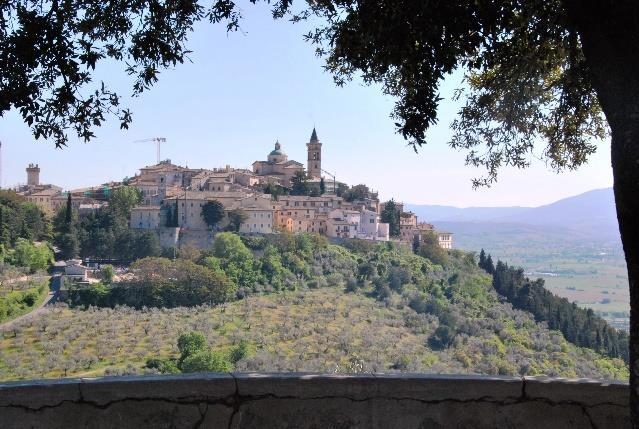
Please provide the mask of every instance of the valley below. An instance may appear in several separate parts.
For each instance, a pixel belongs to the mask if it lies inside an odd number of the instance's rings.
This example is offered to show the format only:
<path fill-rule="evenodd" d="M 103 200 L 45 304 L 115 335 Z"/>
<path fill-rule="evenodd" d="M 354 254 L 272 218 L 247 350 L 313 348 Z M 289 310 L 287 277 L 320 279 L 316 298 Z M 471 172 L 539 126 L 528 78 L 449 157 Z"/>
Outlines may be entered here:
<path fill-rule="evenodd" d="M 617 328 L 628 330 L 629 318 L 629 298 L 626 265 L 617 225 L 612 188 L 605 188 L 564 199 L 548 205 L 534 208 L 516 207 L 478 207 L 461 209 L 453 207 L 439 206 L 408 205 L 409 209 L 422 216 L 428 216 L 438 228 L 454 232 L 455 248 L 478 252 L 483 249 L 493 257 L 524 268 L 529 277 L 543 279 L 547 288 L 554 293 L 575 302 L 581 307 L 591 308 Z"/>

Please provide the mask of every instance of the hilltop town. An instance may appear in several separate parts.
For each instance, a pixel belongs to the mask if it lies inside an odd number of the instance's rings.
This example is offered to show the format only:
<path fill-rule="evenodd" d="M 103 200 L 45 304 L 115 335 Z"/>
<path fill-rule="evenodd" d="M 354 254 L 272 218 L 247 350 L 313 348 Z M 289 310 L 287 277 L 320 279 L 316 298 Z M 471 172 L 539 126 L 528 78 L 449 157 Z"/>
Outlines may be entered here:
<path fill-rule="evenodd" d="M 18 193 L 44 210 L 55 213 L 68 203 L 82 216 L 97 212 L 108 205 L 109 196 L 115 189 L 125 186 L 136 188 L 141 196 L 140 204 L 131 209 L 129 225 L 131 229 L 156 232 L 162 247 L 178 247 L 187 244 L 203 248 L 209 247 L 216 233 L 223 230 L 234 230 L 242 234 L 269 234 L 285 231 L 292 233 L 317 233 L 335 241 L 353 238 L 376 241 L 394 241 L 410 245 L 423 240 L 426 235 L 434 233 L 441 248 L 452 249 L 452 233 L 436 230 L 432 224 L 419 221 L 414 213 L 404 211 L 403 204 L 395 201 L 379 202 L 378 195 L 363 185 L 349 186 L 340 182 L 322 166 L 322 145 L 314 128 L 307 144 L 307 165 L 289 158 L 278 141 L 264 160 L 254 161 L 251 170 L 226 166 L 221 168 L 197 169 L 176 165 L 167 160 L 142 168 L 134 177 L 90 187 L 65 191 L 59 186 L 40 183 L 40 166 L 31 163 L 27 168 L 27 184 L 15 188 Z M 222 212 L 215 222 L 208 221 L 202 212 L 208 204 Z"/>

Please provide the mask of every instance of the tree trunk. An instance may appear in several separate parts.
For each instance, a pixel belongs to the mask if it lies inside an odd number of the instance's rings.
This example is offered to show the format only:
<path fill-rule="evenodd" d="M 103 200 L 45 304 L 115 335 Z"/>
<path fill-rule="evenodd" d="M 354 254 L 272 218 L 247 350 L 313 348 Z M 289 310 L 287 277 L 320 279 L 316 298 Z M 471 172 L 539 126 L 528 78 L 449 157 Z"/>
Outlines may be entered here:
<path fill-rule="evenodd" d="M 630 408 L 632 427 L 639 428 L 639 34 L 639 5 L 636 1 L 624 0 L 565 0 L 567 9 L 580 36 L 582 45 L 591 73 L 593 85 L 612 132 L 611 154 L 614 182 L 614 191 L 618 221 L 627 264 L 630 296 L 630 339 L 629 343 L 630 395 Z"/>

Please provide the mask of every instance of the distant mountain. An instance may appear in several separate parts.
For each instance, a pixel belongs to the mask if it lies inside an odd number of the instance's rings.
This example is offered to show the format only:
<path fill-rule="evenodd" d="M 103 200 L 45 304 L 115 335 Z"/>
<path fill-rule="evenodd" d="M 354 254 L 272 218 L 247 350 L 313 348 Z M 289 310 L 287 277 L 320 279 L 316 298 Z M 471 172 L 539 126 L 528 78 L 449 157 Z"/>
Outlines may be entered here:
<path fill-rule="evenodd" d="M 569 229 L 581 231 L 588 231 L 592 234 L 598 236 L 619 235 L 615 206 L 613 188 L 606 188 L 591 191 L 575 196 L 563 199 L 554 203 L 527 210 L 523 212 L 502 217 L 494 220 L 501 222 L 512 222 L 544 226 L 548 225 L 561 226 Z"/>
<path fill-rule="evenodd" d="M 579 195 L 563 199 L 547 205 L 532 208 L 520 207 L 479 207 L 459 208 L 450 206 L 428 205 L 417 205 L 407 204 L 406 208 L 416 213 L 420 219 L 437 224 L 452 222 L 493 223 L 500 224 L 515 224 L 559 228 L 574 231 L 592 238 L 610 239 L 619 237 L 612 187 L 585 192 Z M 492 227 L 475 225 L 474 230 L 484 230 Z"/>
<path fill-rule="evenodd" d="M 518 214 L 531 209 L 527 207 L 476 207 L 460 208 L 451 206 L 437 205 L 420 205 L 406 204 L 406 210 L 410 210 L 417 214 L 419 218 L 432 222 L 442 221 L 463 222 L 473 222 L 490 221 L 499 218 Z"/>

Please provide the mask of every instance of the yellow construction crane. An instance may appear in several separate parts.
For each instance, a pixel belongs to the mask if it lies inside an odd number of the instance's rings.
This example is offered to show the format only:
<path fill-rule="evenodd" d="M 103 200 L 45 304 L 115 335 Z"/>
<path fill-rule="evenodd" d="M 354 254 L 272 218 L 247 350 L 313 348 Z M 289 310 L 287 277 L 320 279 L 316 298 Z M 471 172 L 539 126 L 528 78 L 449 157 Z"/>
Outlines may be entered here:
<path fill-rule="evenodd" d="M 134 143 L 145 142 L 155 142 L 157 146 L 157 163 L 159 164 L 161 160 L 160 151 L 161 143 L 166 143 L 166 138 L 162 137 L 154 137 L 156 138 L 152 138 L 139 140 L 134 141 Z"/>

